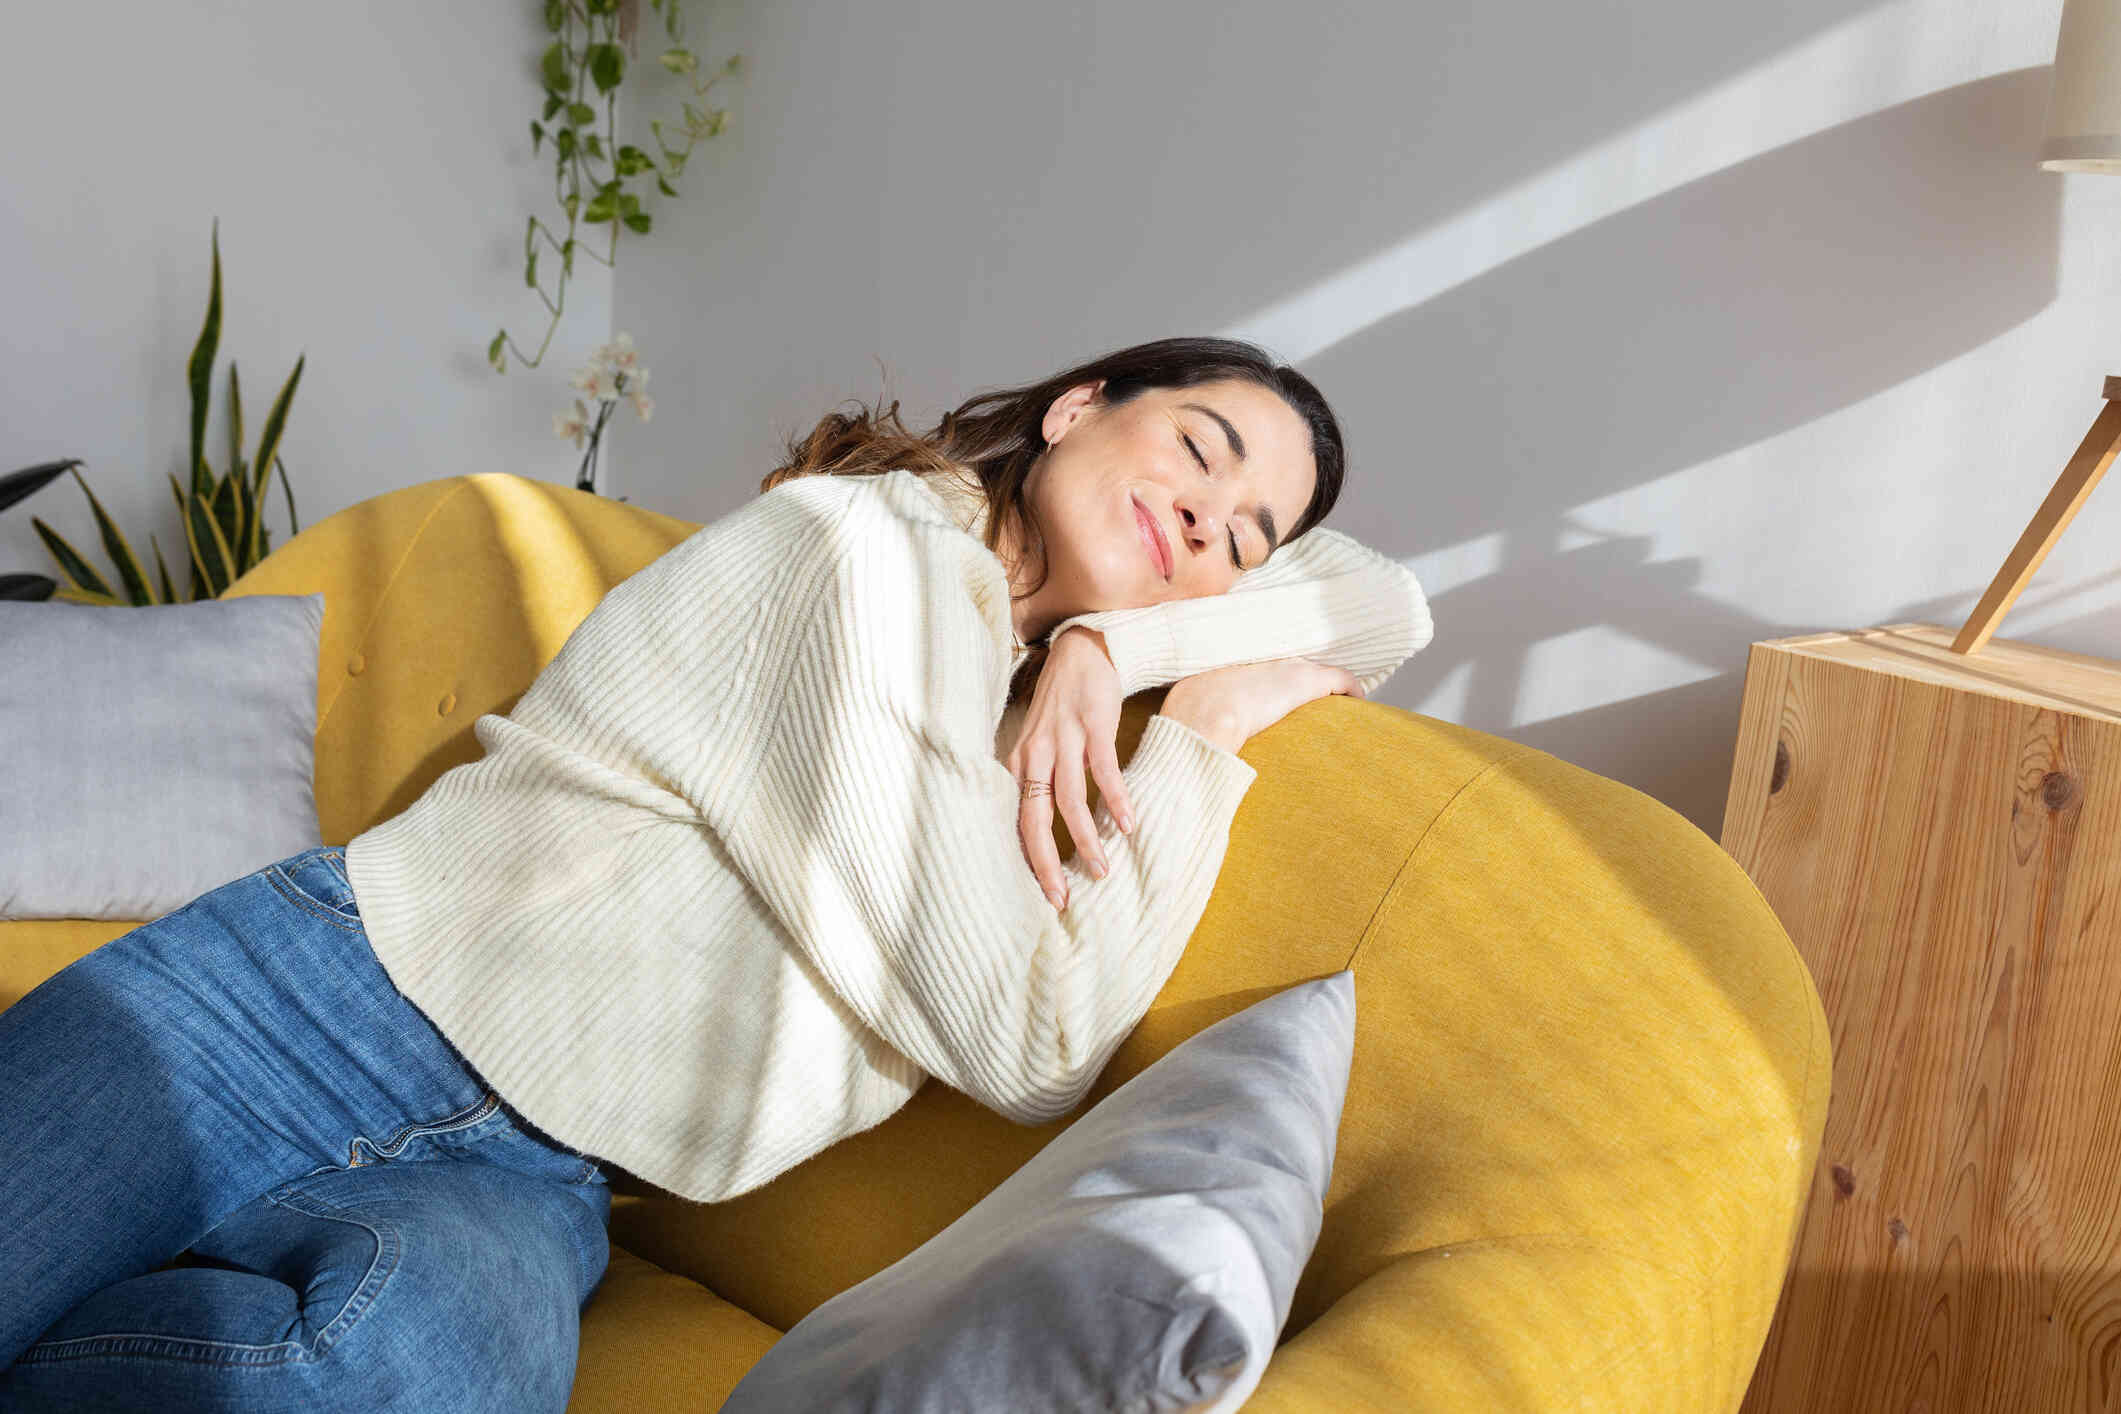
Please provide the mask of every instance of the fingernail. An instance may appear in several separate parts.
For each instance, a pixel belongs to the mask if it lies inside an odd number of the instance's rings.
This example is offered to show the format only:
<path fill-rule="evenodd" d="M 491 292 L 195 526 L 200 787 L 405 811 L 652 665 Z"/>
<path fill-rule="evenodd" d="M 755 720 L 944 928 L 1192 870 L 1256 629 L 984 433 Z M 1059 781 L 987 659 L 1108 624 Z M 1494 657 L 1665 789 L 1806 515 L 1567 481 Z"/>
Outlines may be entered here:
<path fill-rule="evenodd" d="M 1134 825 L 1134 820 L 1130 812 L 1122 815 L 1120 821 L 1122 828 L 1130 832 Z"/>
<path fill-rule="evenodd" d="M 1102 858 L 1092 860 L 1094 876 L 1100 879 L 1104 878 L 1108 872 L 1108 866 Z"/>

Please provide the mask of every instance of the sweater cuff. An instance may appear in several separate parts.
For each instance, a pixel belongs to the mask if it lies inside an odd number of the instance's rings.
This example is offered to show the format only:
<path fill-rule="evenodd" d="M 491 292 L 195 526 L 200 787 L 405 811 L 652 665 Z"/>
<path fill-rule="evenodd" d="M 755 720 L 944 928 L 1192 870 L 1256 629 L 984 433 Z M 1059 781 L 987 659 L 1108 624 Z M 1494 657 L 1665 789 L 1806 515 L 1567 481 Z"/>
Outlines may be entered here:
<path fill-rule="evenodd" d="M 1126 769 L 1130 775 L 1136 771 L 1153 778 L 1169 775 L 1202 782 L 1200 801 L 1208 818 L 1228 818 L 1258 775 L 1256 768 L 1176 718 L 1160 713 L 1150 716 Z"/>
<path fill-rule="evenodd" d="M 1082 626 L 1102 633 L 1106 651 L 1118 674 L 1123 699 L 1147 688 L 1175 682 L 1182 675 L 1178 670 L 1179 654 L 1174 625 L 1168 616 L 1156 612 L 1160 605 L 1123 610 L 1094 611 L 1070 617 L 1054 627 L 1046 639 L 1049 645 L 1070 627 Z"/>

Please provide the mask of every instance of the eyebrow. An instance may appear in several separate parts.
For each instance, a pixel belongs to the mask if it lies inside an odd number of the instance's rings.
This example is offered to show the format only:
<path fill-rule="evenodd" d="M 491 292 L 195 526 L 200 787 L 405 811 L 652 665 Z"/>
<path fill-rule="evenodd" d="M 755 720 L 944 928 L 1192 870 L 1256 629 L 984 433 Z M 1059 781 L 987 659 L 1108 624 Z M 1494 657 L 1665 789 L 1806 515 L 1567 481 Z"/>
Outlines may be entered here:
<path fill-rule="evenodd" d="M 1180 404 L 1181 408 L 1199 412 L 1213 419 L 1220 427 L 1236 460 L 1242 463 L 1247 455 L 1244 439 L 1234 425 L 1218 411 L 1202 403 L 1189 402 Z M 1268 542 L 1270 556 L 1277 549 L 1280 541 L 1272 509 L 1261 504 L 1257 509 L 1257 520 Z"/>

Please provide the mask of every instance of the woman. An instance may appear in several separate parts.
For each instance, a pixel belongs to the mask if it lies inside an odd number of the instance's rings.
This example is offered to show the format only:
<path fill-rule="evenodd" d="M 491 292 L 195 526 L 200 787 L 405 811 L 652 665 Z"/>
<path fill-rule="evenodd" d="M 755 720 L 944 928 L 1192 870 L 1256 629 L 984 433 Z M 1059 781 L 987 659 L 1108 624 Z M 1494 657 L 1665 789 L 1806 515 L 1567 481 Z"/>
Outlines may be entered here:
<path fill-rule="evenodd" d="M 1371 689 L 1430 637 L 1420 587 L 1395 563 L 1317 525 L 1339 493 L 1343 455 L 1336 421 L 1308 380 L 1235 341 L 1176 338 L 1117 352 L 1029 387 L 973 399 L 918 439 L 889 419 L 827 417 L 748 506 L 703 528 L 608 592 L 510 711 L 474 723 L 485 756 L 444 773 L 413 805 L 348 842 L 281 860 L 93 951 L 0 1016 L 0 1408 L 563 1409 L 572 1382 L 579 1311 L 604 1271 L 609 1163 L 697 1202 L 736 1196 L 899 1109 L 930 1075 L 1021 1124 L 1070 1113 L 1169 976 L 1204 907 L 1252 769 L 1235 753 L 1249 736 L 1313 697 Z M 1123 692 L 1173 683 L 1123 772 L 1111 746 Z M 1050 837 L 1055 806 L 1081 847 L 1063 867 Z"/>

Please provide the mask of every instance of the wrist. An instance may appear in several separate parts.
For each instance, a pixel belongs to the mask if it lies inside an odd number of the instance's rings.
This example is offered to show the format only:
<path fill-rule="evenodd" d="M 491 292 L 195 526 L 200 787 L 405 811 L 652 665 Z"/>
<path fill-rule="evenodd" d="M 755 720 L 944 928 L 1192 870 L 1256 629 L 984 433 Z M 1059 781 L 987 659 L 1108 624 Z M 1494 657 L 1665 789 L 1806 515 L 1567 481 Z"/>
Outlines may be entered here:
<path fill-rule="evenodd" d="M 1082 625 L 1072 625 L 1061 632 L 1051 643 L 1050 648 L 1058 648 L 1060 644 L 1078 635 L 1095 647 L 1107 663 L 1111 663 L 1111 656 L 1102 631 Z"/>
<path fill-rule="evenodd" d="M 1240 749 L 1246 738 L 1231 715 L 1213 708 L 1174 687 L 1165 698 L 1157 714 L 1170 717 L 1222 749 L 1234 753 Z"/>

